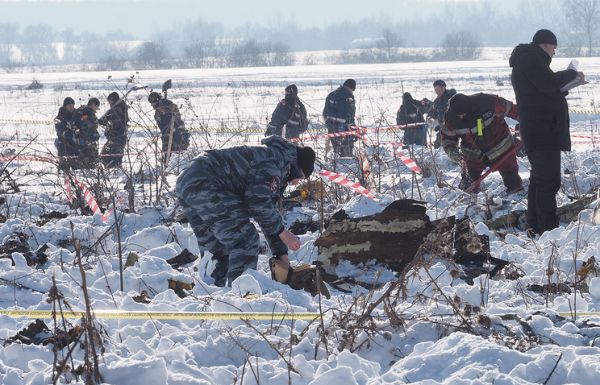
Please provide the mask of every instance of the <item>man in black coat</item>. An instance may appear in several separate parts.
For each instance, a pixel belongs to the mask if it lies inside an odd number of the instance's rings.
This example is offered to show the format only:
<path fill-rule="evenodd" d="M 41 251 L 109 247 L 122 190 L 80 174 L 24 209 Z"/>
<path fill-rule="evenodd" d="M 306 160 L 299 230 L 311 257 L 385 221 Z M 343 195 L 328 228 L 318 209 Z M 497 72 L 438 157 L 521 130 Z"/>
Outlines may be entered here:
<path fill-rule="evenodd" d="M 307 111 L 305 107 L 298 97 L 298 90 L 296 84 L 291 84 L 285 88 L 285 98 L 280 101 L 277 106 L 272 115 L 271 120 L 268 125 L 265 136 L 276 135 L 283 136 L 287 139 L 294 139 L 299 137 L 308 127 Z M 283 129 L 285 125 L 285 133 Z"/>
<path fill-rule="evenodd" d="M 101 154 L 104 166 L 108 168 L 113 168 L 121 166 L 127 139 L 128 119 L 128 106 L 124 100 L 119 102 L 120 98 L 118 92 L 113 92 L 106 97 L 111 108 L 97 121 L 100 125 L 105 126 L 105 135 L 107 140 L 103 147 Z"/>
<path fill-rule="evenodd" d="M 66 97 L 63 102 L 63 106 L 59 108 L 58 114 L 55 119 L 55 126 L 57 137 L 55 141 L 55 145 L 57 149 L 59 160 L 58 166 L 59 170 L 68 170 L 72 165 L 77 163 L 78 149 L 78 142 L 77 144 L 74 137 L 75 101 L 70 97 Z"/>
<path fill-rule="evenodd" d="M 355 124 L 355 115 L 356 109 L 354 96 L 354 92 L 356 88 L 356 81 L 353 79 L 347 79 L 340 87 L 330 93 L 326 99 L 323 114 L 328 129 L 328 133 L 340 133 L 350 131 L 351 126 Z M 354 142 L 357 137 L 349 135 L 347 136 L 333 137 L 331 141 L 335 153 L 342 157 L 352 157 Z"/>
<path fill-rule="evenodd" d="M 579 76 L 583 84 L 584 79 L 583 74 L 572 69 L 554 72 L 549 67 L 557 46 L 556 36 L 549 30 L 543 29 L 536 32 L 530 44 L 518 44 L 514 49 L 509 60 L 512 71 L 512 82 L 520 115 L 520 129 L 525 148 L 531 165 L 530 182 L 528 194 L 527 222 L 531 230 L 538 234 L 558 227 L 559 220 L 556 211 L 556 196 L 561 184 L 561 151 L 571 151 L 568 108 L 566 98 L 567 92 L 560 89 Z"/>
<path fill-rule="evenodd" d="M 397 113 L 396 121 L 397 125 L 402 125 L 420 123 L 424 123 L 423 112 L 423 105 L 418 101 L 414 100 L 410 93 L 407 92 L 403 94 L 402 103 Z M 427 136 L 426 125 L 422 124 L 414 127 L 403 128 L 404 133 L 403 142 L 405 146 L 416 145 L 425 146 L 427 143 Z"/>

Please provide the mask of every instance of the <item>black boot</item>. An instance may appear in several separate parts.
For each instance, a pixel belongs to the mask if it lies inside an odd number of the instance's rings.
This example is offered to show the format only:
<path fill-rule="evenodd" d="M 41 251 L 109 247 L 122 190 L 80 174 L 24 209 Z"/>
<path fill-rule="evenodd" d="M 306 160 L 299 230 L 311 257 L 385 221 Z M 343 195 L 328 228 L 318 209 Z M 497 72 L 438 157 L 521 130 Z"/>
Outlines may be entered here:
<path fill-rule="evenodd" d="M 229 264 L 229 260 L 228 256 L 218 256 L 220 257 L 213 256 L 212 259 L 216 261 L 215 268 L 211 274 L 211 276 L 214 280 L 215 286 L 222 287 L 226 285 L 227 280 L 227 276 Z"/>

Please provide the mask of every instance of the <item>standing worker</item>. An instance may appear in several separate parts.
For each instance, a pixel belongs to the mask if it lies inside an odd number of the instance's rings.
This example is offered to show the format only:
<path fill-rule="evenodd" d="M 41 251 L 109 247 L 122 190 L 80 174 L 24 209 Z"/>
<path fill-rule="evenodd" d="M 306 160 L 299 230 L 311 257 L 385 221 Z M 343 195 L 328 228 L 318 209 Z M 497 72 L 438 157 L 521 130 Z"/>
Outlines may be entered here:
<path fill-rule="evenodd" d="M 556 211 L 557 207 L 556 196 L 561 184 L 561 151 L 571 151 L 568 105 L 566 100 L 567 90 L 560 90 L 570 82 L 578 78 L 581 85 L 585 82 L 584 74 L 573 69 L 554 72 L 549 68 L 557 46 L 557 38 L 550 30 L 542 29 L 535 33 L 531 43 L 517 45 L 510 56 L 509 63 L 512 68 L 512 82 L 520 114 L 520 131 L 531 167 L 528 195 L 527 223 L 531 232 L 538 234 L 558 227 L 559 221 Z"/>

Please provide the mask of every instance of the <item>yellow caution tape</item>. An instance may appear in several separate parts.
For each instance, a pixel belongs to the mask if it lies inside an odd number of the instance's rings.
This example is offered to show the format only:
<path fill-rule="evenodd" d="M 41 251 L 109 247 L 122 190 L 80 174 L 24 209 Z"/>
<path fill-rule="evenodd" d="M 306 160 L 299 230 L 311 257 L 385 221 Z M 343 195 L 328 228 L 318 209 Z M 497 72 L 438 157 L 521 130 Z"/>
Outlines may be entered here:
<path fill-rule="evenodd" d="M 96 318 L 107 319 L 156 320 L 240 320 L 244 319 L 253 320 L 313 320 L 321 316 L 319 313 L 301 312 L 214 312 L 172 312 L 138 311 L 102 310 L 97 310 L 92 313 Z M 0 309 L 0 315 L 5 315 L 15 318 L 19 317 L 34 318 L 53 318 L 53 312 L 49 310 L 10 310 Z M 61 315 L 65 318 L 69 318 L 74 319 L 83 317 L 86 313 L 83 311 L 64 311 Z M 60 318 L 60 314 L 55 315 Z"/>
<path fill-rule="evenodd" d="M 567 317 L 571 317 L 574 315 L 576 315 L 578 317 L 599 316 L 600 316 L 600 312 L 578 312 L 574 313 L 570 312 L 560 312 L 556 314 L 559 314 L 560 316 Z"/>
<path fill-rule="evenodd" d="M 575 108 L 577 109 L 569 109 L 569 111 L 570 113 L 581 114 L 600 115 L 600 109 L 581 109 Z"/>

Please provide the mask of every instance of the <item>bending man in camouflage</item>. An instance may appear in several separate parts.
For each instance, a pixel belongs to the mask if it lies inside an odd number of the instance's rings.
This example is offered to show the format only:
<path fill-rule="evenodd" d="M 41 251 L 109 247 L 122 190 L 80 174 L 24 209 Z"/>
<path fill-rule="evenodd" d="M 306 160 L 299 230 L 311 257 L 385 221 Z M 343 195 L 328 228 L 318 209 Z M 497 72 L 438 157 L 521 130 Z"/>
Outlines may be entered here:
<path fill-rule="evenodd" d="M 288 183 L 296 184 L 303 178 L 308 178 L 313 171 L 315 158 L 315 152 L 309 147 L 299 147 L 278 136 L 271 136 L 262 140 L 263 146 L 243 146 L 226 149 L 208 151 L 196 158 L 188 169 L 178 176 L 176 192 L 185 214 L 196 235 L 201 251 L 210 251 L 216 261 L 216 267 L 212 274 L 217 286 L 229 285 L 248 268 L 255 269 L 257 265 L 259 246 L 259 237 L 255 227 L 250 221 L 251 217 L 259 224 L 268 242 L 273 254 L 289 266 L 288 249 L 297 250 L 300 246 L 299 239 L 284 227 L 282 218 L 277 209 L 277 201 Z"/>

